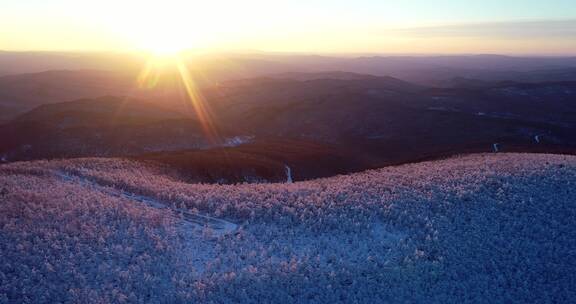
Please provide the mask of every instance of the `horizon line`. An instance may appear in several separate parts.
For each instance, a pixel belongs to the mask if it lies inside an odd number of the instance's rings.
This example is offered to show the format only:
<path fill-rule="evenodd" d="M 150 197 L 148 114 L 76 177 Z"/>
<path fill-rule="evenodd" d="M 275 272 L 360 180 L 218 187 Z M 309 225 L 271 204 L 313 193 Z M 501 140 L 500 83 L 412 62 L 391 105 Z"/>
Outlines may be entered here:
<path fill-rule="evenodd" d="M 448 52 L 438 53 L 433 52 L 429 53 L 382 52 L 321 52 L 299 51 L 272 51 L 250 50 L 213 50 L 191 49 L 187 49 L 176 53 L 179 54 L 188 55 L 196 53 L 198 55 L 269 55 L 292 56 L 308 56 L 331 57 L 448 57 L 452 56 L 473 57 L 487 56 L 502 57 L 527 57 L 531 58 L 538 57 L 576 57 L 576 53 L 503 53 L 490 53 L 486 52 L 476 53 L 469 53 L 465 52 L 459 53 L 452 53 Z M 104 54 L 127 55 L 136 55 L 155 56 L 150 52 L 139 50 L 91 50 L 87 49 L 49 50 L 20 50 L 0 49 L 0 53 L 51 53 L 55 54 L 59 53 L 64 54 Z"/>

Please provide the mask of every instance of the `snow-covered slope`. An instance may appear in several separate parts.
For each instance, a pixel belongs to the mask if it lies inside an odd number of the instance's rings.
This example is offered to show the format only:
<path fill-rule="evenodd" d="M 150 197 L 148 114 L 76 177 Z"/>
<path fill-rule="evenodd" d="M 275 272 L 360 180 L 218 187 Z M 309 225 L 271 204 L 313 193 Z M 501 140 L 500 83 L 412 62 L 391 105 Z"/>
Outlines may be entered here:
<path fill-rule="evenodd" d="M 381 303 L 392 302 L 457 303 L 470 302 L 567 303 L 576 298 L 576 173 L 576 156 L 519 154 L 485 154 L 381 169 L 357 174 L 297 183 L 273 184 L 207 185 L 182 183 L 166 169 L 118 159 L 88 159 L 18 163 L 0 165 L 0 302 L 166 302 L 327 303 L 340 302 Z M 203 225 L 189 221 L 191 217 L 209 219 Z"/>

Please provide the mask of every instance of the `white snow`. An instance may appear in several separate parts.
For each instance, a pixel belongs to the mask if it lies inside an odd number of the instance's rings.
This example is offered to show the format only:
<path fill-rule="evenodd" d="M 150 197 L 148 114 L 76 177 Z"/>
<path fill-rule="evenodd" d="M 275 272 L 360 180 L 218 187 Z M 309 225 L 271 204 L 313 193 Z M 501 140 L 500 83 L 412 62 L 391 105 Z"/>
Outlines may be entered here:
<path fill-rule="evenodd" d="M 235 136 L 237 137 L 228 138 L 224 144 L 223 146 L 228 147 L 235 147 L 244 144 L 252 142 L 254 138 L 253 136 Z"/>
<path fill-rule="evenodd" d="M 296 183 L 220 185 L 187 183 L 165 174 L 158 168 L 127 160 L 94 158 L 54 161 L 22 162 L 0 166 L 0 205 L 0 270 L 1 284 L 0 303 L 41 299 L 46 302 L 134 302 L 163 303 L 462 303 L 509 302 L 564 303 L 573 296 L 575 273 L 571 257 L 576 250 L 574 225 L 576 165 L 575 156 L 502 153 L 488 153 L 436 161 L 391 167 L 354 174 Z M 226 218 L 242 224 L 233 233 L 212 238 L 214 219 Z M 189 214 L 210 214 L 198 221 L 185 217 Z M 554 280 L 542 280 L 542 273 L 554 273 Z"/>
<path fill-rule="evenodd" d="M 192 213 L 183 209 L 169 206 L 155 199 L 109 187 L 102 186 L 95 182 L 87 178 L 73 175 L 59 170 L 56 174 L 61 178 L 66 181 L 80 184 L 87 187 L 100 191 L 112 196 L 124 198 L 133 201 L 139 202 L 153 208 L 166 210 L 170 211 L 181 220 L 185 229 L 192 229 L 203 230 L 205 227 L 211 229 L 214 237 L 218 237 L 224 235 L 232 233 L 238 228 L 236 224 L 220 219 L 196 213 Z"/>
<path fill-rule="evenodd" d="M 285 165 L 285 169 L 287 180 L 286 182 L 289 183 L 293 183 L 291 168 L 287 165 Z"/>

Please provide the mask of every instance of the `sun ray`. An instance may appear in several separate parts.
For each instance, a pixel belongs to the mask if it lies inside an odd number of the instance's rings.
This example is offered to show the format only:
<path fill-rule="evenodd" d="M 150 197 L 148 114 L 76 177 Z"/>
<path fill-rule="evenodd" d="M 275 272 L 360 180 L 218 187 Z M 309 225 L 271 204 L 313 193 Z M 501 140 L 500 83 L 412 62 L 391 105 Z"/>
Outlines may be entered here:
<path fill-rule="evenodd" d="M 155 88 L 158 83 L 160 75 L 159 75 L 158 71 L 155 71 L 154 66 L 154 60 L 148 60 L 146 63 L 144 68 L 140 73 L 137 78 L 138 87 L 141 88 Z"/>
<path fill-rule="evenodd" d="M 219 133 L 215 124 L 214 118 L 209 105 L 196 84 L 186 65 L 179 56 L 176 56 L 176 65 L 187 95 L 189 103 L 190 102 L 209 141 L 219 144 L 221 143 L 221 138 L 219 137 Z"/>
<path fill-rule="evenodd" d="M 208 142 L 213 145 L 220 145 L 223 141 L 220 135 L 212 112 L 209 104 L 203 95 L 187 65 L 182 58 L 177 54 L 167 56 L 154 56 L 150 57 L 137 77 L 137 85 L 139 89 L 157 90 L 159 93 L 163 90 L 168 90 L 183 98 L 186 102 L 186 108 L 190 107 L 193 111 L 197 119 Z"/>

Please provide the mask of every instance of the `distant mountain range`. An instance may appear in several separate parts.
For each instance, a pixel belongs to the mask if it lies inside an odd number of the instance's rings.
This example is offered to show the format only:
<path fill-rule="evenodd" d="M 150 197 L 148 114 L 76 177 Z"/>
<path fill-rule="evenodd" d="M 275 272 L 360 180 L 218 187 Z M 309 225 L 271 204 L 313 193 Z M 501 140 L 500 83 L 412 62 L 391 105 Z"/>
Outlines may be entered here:
<path fill-rule="evenodd" d="M 94 156 L 129 156 L 142 160 L 160 162 L 184 171 L 192 180 L 229 182 L 257 180 L 281 180 L 285 177 L 286 166 L 295 168 L 297 180 L 380 167 L 387 165 L 472 152 L 512 151 L 572 153 L 576 147 L 576 82 L 519 83 L 511 81 L 460 80 L 453 88 L 435 88 L 406 82 L 395 78 L 342 72 L 296 73 L 222 82 L 219 86 L 201 88 L 210 111 L 216 140 L 209 138 L 189 103 L 187 108 L 162 98 L 145 100 L 129 97 L 86 98 L 67 102 L 42 104 L 0 126 L 0 157 L 3 162 L 32 159 Z"/>
<path fill-rule="evenodd" d="M 459 88 L 464 87 L 492 86 L 496 83 L 506 81 L 529 83 L 576 81 L 576 57 L 537 57 L 533 58 L 487 55 L 465 56 L 436 56 L 418 57 L 404 56 L 340 57 L 276 54 L 221 54 L 211 55 L 183 54 L 182 59 L 186 64 L 198 87 L 205 89 L 227 82 L 242 82 L 256 78 L 289 79 L 298 81 L 321 79 L 344 80 L 365 80 L 377 77 L 392 77 L 427 87 Z M 137 81 L 149 59 L 141 55 L 108 53 L 66 53 L 36 52 L 26 53 L 0 52 L 0 122 L 13 118 L 42 104 L 105 96 L 129 96 L 179 107 L 184 103 L 181 97 L 183 93 L 178 83 L 176 67 L 161 78 L 165 82 L 151 88 L 140 86 Z"/>

